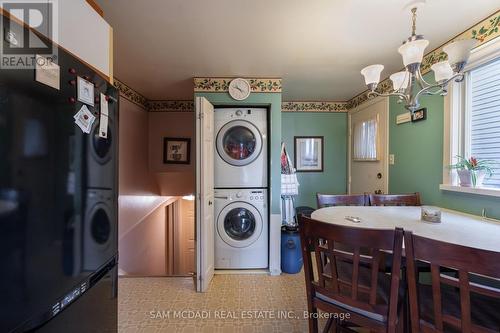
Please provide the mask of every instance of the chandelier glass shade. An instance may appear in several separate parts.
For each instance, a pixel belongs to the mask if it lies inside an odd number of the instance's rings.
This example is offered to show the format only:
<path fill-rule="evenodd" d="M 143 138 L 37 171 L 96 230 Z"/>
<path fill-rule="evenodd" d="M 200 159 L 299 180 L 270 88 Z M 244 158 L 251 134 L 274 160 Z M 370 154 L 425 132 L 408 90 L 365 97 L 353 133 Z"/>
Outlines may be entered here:
<path fill-rule="evenodd" d="M 454 41 L 442 48 L 449 58 L 447 60 L 432 64 L 431 69 L 434 73 L 435 79 L 435 83 L 428 83 L 423 77 L 420 69 L 424 56 L 425 50 L 429 43 L 423 36 L 416 34 L 416 15 L 417 7 L 411 9 L 412 17 L 412 34 L 398 49 L 403 61 L 405 69 L 389 76 L 392 82 L 393 90 L 388 93 L 380 93 L 376 91 L 384 66 L 379 64 L 367 66 L 361 70 L 361 74 L 364 76 L 366 84 L 369 90 L 368 97 L 385 96 L 397 96 L 400 102 L 405 102 L 405 108 L 412 112 L 418 110 L 420 106 L 419 99 L 422 95 L 446 95 L 448 84 L 454 80 L 460 82 L 464 77 L 463 70 L 469 58 L 471 51 L 477 44 L 477 40 L 473 39 L 461 40 Z"/>

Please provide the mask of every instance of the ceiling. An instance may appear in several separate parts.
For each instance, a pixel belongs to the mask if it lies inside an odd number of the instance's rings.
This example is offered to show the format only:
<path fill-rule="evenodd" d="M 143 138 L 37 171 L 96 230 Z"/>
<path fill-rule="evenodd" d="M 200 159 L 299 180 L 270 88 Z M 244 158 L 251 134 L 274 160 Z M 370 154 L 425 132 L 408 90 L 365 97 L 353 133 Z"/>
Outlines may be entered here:
<path fill-rule="evenodd" d="M 283 77 L 283 101 L 344 101 L 365 90 L 364 82 L 359 72 L 362 67 L 374 63 L 385 64 L 383 78 L 402 68 L 402 61 L 397 49 L 403 40 L 410 35 L 410 14 L 402 8 L 409 2 L 402 0 L 312 0 L 252 0 L 145 0 L 139 1 L 97 0 L 104 11 L 105 18 L 114 29 L 114 66 L 115 76 L 148 98 L 173 100 L 192 99 L 193 93 L 192 77 Z M 461 1 L 453 0 L 429 0 L 419 12 L 416 31 L 430 40 L 428 52 L 500 9 L 498 0 Z"/>

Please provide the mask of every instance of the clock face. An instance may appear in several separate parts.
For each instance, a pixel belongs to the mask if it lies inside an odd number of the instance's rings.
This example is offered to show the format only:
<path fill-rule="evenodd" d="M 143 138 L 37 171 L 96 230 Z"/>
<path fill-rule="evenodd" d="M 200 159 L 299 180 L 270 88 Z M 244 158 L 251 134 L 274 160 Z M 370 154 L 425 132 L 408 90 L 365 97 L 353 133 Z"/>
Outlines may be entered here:
<path fill-rule="evenodd" d="M 248 81 L 244 79 L 239 78 L 237 79 L 232 80 L 229 86 L 229 93 L 232 98 L 236 100 L 243 100 L 247 98 L 250 94 L 251 90 L 250 85 Z"/>

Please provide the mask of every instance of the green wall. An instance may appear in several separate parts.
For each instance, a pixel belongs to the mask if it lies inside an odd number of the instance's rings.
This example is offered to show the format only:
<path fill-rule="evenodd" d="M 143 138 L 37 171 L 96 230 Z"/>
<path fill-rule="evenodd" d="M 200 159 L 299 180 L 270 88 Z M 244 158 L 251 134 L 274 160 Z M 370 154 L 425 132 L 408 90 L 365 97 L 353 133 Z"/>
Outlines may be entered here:
<path fill-rule="evenodd" d="M 304 173 L 298 173 L 299 189 L 299 195 L 296 201 L 296 206 L 307 206 L 316 207 L 316 192 L 336 194 L 345 194 L 347 186 L 347 140 L 348 136 L 347 127 L 347 113 L 322 113 L 300 112 L 283 112 L 281 117 L 282 127 L 282 137 L 293 163 L 294 163 L 294 136 L 324 136 L 324 172 Z"/>
<path fill-rule="evenodd" d="M 407 123 L 396 126 L 396 115 L 406 112 L 402 105 L 397 103 L 397 98 L 390 98 L 390 153 L 395 155 L 395 165 L 390 165 L 389 186 L 390 193 L 420 192 L 424 204 L 434 205 L 477 215 L 481 214 L 482 209 L 486 207 L 487 215 L 491 217 L 500 218 L 500 199 L 495 197 L 481 196 L 440 190 L 438 186 L 442 183 L 443 169 L 444 171 L 443 160 L 444 96 L 425 96 L 420 99 L 422 107 L 427 107 L 427 120 L 414 123 Z M 429 82 L 433 79 L 432 75 L 424 76 Z"/>
<path fill-rule="evenodd" d="M 231 98 L 227 92 L 219 93 L 195 93 L 195 97 L 206 97 L 210 102 L 216 106 L 231 105 L 240 105 L 263 106 L 270 107 L 270 122 L 269 126 L 270 140 L 270 180 L 271 214 L 279 214 L 281 203 L 280 195 L 281 183 L 280 173 L 281 129 L 281 93 L 252 93 L 245 101 L 237 101 Z"/>

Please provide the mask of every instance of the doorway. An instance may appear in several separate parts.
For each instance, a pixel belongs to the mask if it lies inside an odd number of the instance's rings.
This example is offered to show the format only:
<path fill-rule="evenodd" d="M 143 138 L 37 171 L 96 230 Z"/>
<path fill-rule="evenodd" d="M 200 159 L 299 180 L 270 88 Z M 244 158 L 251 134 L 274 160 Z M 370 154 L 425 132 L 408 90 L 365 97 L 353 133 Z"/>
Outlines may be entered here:
<path fill-rule="evenodd" d="M 167 225 L 166 230 L 166 262 L 165 264 L 167 276 L 192 276 L 195 272 L 195 233 L 194 196 L 187 196 L 181 198 L 171 205 L 166 207 L 166 221 Z"/>
<path fill-rule="evenodd" d="M 349 112 L 349 184 L 348 184 L 350 194 L 374 193 L 388 193 L 388 171 L 389 133 L 389 103 L 388 98 L 377 98 L 362 105 Z"/>

